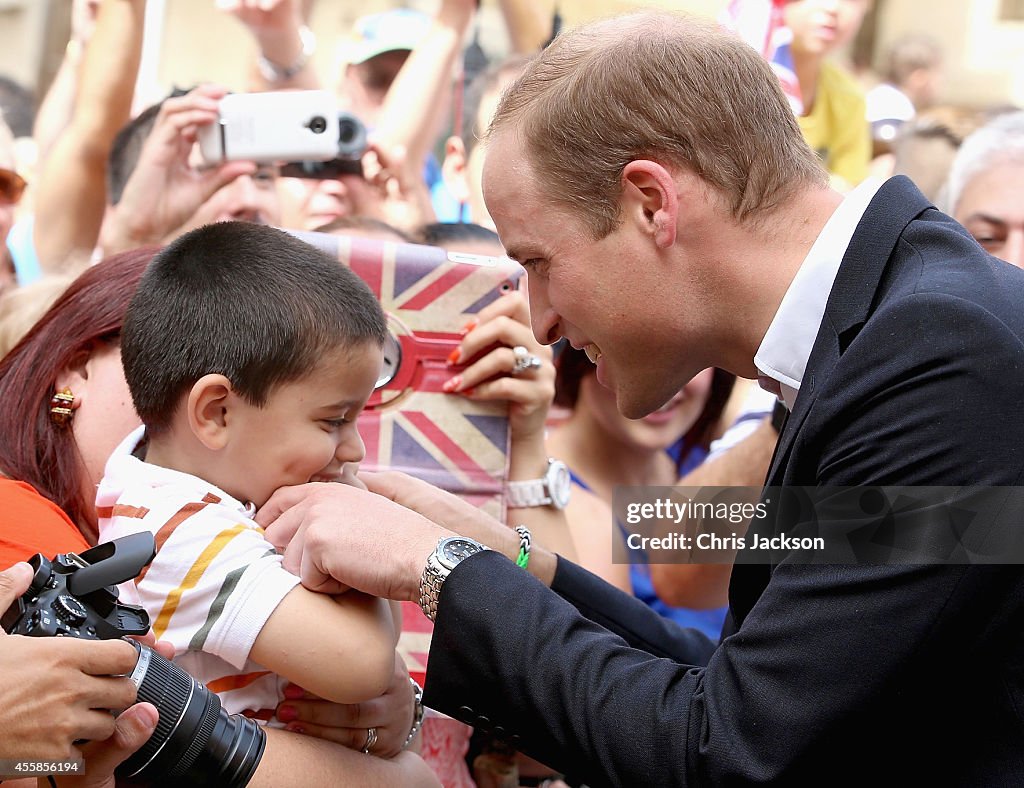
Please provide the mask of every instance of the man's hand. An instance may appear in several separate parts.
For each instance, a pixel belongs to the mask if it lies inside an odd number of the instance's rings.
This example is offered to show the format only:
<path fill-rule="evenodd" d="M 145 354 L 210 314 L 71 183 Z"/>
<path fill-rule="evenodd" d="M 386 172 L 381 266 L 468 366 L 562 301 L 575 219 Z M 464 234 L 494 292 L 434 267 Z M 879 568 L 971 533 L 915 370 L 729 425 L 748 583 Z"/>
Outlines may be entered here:
<path fill-rule="evenodd" d="M 360 477 L 371 492 L 376 493 L 417 512 L 429 520 L 452 531 L 476 540 L 514 561 L 519 551 L 519 538 L 514 530 L 459 497 L 406 474 L 392 471 L 376 473 L 360 471 Z M 557 566 L 557 557 L 535 541 L 532 548 L 528 571 L 542 582 L 550 586 Z"/>
<path fill-rule="evenodd" d="M 257 35 L 264 33 L 290 33 L 298 29 L 302 22 L 301 9 L 299 0 L 216 0 L 215 5 L 218 9 L 232 15 Z"/>
<path fill-rule="evenodd" d="M 266 538 L 284 552 L 284 568 L 298 575 L 307 588 L 326 593 L 338 593 L 349 587 L 379 597 L 397 600 L 418 600 L 420 579 L 427 559 L 440 539 L 453 534 L 423 516 L 383 497 L 346 484 L 313 483 L 277 490 L 257 514 L 255 521 L 266 529 Z"/>
<path fill-rule="evenodd" d="M 122 640 L 96 641 L 71 638 L 40 638 L 7 635 L 0 630 L 0 673 L 4 678 L 0 699 L 0 758 L 60 760 L 74 758 L 80 755 L 73 742 L 84 738 L 99 743 L 118 735 L 115 719 L 106 709 L 123 709 L 135 703 L 136 687 L 125 675 L 133 670 L 138 654 L 130 644 Z M 5 610 L 28 588 L 33 570 L 22 562 L 0 573 L 0 610 Z M 129 728 L 145 721 L 146 710 L 134 712 L 123 724 Z M 130 730 L 122 726 L 118 747 L 137 738 Z"/>
<path fill-rule="evenodd" d="M 474 539 L 513 558 L 518 554 L 519 538 L 514 532 L 499 521 L 461 498 L 421 480 L 400 472 L 390 471 L 377 473 L 361 471 L 360 478 L 370 491 L 384 497 L 418 513 L 429 520 L 457 533 Z"/>
<path fill-rule="evenodd" d="M 225 88 L 203 84 L 183 96 L 165 100 L 139 156 L 137 164 L 109 221 L 104 225 L 101 241 L 105 255 L 142 245 L 160 243 L 188 222 L 202 204 L 221 188 L 240 176 L 255 174 L 256 164 L 244 161 L 233 161 L 203 169 L 193 168 L 189 158 L 200 129 L 217 121 L 219 100 L 226 94 Z"/>
<path fill-rule="evenodd" d="M 349 181 L 354 213 L 385 221 L 395 227 L 412 232 L 436 219 L 428 190 L 422 176 L 422 169 L 408 158 L 406 149 L 400 145 L 393 145 L 376 136 L 370 139 L 362 160 L 364 179 L 362 183 Z"/>

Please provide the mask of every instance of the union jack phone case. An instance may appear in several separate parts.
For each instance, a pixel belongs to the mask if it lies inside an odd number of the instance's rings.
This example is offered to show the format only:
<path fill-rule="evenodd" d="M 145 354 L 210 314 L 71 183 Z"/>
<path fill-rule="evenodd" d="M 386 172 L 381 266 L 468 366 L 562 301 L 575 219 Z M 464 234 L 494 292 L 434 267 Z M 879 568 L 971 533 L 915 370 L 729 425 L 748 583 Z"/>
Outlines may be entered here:
<path fill-rule="evenodd" d="M 360 433 L 366 445 L 366 458 L 360 467 L 370 470 L 398 469 L 456 494 L 502 520 L 505 514 L 504 487 L 507 476 L 509 441 L 507 407 L 498 403 L 477 402 L 443 392 L 442 385 L 462 368 L 448 365 L 448 356 L 461 340 L 460 329 L 480 310 L 506 292 L 514 290 L 524 269 L 509 259 L 446 252 L 440 248 L 310 232 L 293 233 L 337 258 L 364 280 L 379 297 L 388 319 L 391 336 L 385 351 L 385 371 L 359 420 Z"/>

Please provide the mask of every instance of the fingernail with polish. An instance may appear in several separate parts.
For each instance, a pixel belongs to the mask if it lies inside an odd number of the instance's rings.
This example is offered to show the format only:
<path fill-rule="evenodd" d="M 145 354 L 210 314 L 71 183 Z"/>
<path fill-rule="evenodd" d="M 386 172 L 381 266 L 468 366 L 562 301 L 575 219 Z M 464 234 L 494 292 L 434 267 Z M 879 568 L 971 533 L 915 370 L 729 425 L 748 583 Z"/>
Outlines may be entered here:
<path fill-rule="evenodd" d="M 302 698 L 305 692 L 303 688 L 293 684 L 290 684 L 285 687 L 284 692 L 285 697 L 289 699 L 298 699 Z"/>
<path fill-rule="evenodd" d="M 277 711 L 277 718 L 282 722 L 288 723 L 297 719 L 297 710 L 293 707 L 289 705 L 281 705 Z"/>
<path fill-rule="evenodd" d="M 461 350 L 458 346 L 452 350 L 447 359 L 449 364 L 454 364 L 458 363 L 461 357 Z"/>
<path fill-rule="evenodd" d="M 305 728 L 301 725 L 291 723 L 285 726 L 288 731 L 296 733 L 301 734 L 305 733 Z"/>
<path fill-rule="evenodd" d="M 466 322 L 460 330 L 459 334 L 464 336 L 474 329 L 479 323 L 479 318 L 472 318 Z"/>
<path fill-rule="evenodd" d="M 460 393 L 465 396 L 472 396 L 475 390 L 475 387 L 469 387 L 464 390 Z"/>
<path fill-rule="evenodd" d="M 462 381 L 462 376 L 455 376 L 450 379 L 444 383 L 442 387 L 444 391 L 449 393 L 454 391 L 458 388 Z"/>

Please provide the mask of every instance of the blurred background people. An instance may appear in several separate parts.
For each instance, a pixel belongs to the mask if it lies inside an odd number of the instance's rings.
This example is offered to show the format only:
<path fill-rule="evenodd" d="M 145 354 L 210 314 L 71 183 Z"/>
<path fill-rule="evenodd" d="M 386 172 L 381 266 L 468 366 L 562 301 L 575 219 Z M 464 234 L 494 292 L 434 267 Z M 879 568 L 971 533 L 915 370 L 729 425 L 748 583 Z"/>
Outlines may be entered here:
<path fill-rule="evenodd" d="M 970 110 L 944 105 L 936 105 L 920 112 L 900 127 L 894 142 L 892 153 L 881 155 L 874 160 L 872 166 L 873 173 L 881 177 L 900 174 L 910 177 L 926 197 L 938 205 L 955 156 L 964 140 L 982 122 L 979 113 Z"/>
<path fill-rule="evenodd" d="M 843 190 L 854 187 L 866 177 L 871 148 L 864 94 L 856 79 L 834 59 L 835 53 L 855 38 L 872 0 L 789 0 L 783 4 L 783 18 L 792 35 L 792 57 L 803 105 L 803 112 L 797 120 L 809 145 L 818 153 L 832 177 L 833 185 Z"/>
<path fill-rule="evenodd" d="M 919 34 L 908 34 L 897 39 L 890 45 L 886 54 L 883 81 L 870 89 L 866 96 L 866 116 L 871 127 L 874 157 L 889 152 L 902 125 L 912 119 L 916 113 L 933 106 L 939 94 L 942 71 L 942 51 L 938 43 L 931 37 Z"/>
<path fill-rule="evenodd" d="M 1019 111 L 998 116 L 966 138 L 961 146 L 951 167 L 946 194 L 946 210 L 970 231 L 976 240 L 990 253 L 1019 267 L 1024 267 L 1024 112 Z"/>
<path fill-rule="evenodd" d="M 23 195 L 26 183 L 16 170 L 14 151 L 14 137 L 0 114 L 0 293 L 17 285 L 13 259 L 6 240 L 15 221 L 15 210 Z"/>

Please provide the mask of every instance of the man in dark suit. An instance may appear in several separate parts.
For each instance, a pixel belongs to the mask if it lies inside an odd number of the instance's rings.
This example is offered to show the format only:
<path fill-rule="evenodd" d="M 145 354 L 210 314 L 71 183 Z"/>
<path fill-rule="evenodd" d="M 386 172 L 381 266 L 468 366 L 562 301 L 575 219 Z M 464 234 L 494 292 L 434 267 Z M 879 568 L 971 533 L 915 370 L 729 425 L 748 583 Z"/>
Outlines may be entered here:
<path fill-rule="evenodd" d="M 771 72 L 753 51 L 714 27 L 666 14 L 641 14 L 572 30 L 547 49 L 503 98 L 489 134 L 484 197 L 506 248 L 528 271 L 534 332 L 547 343 L 564 336 L 587 351 L 625 416 L 639 417 L 656 409 L 705 366 L 721 366 L 776 389 L 791 410 L 769 477 L 769 485 L 1017 486 L 1024 472 L 1024 273 L 985 254 L 959 225 L 933 209 L 907 179 L 864 185 L 845 197 L 834 192 L 801 136 Z M 291 490 L 274 498 L 260 515 L 308 585 L 331 589 L 334 579 L 375 594 L 419 601 L 436 619 L 425 698 L 427 704 L 511 741 L 530 755 L 595 785 L 1024 784 L 1024 574 L 1018 564 L 806 564 L 789 558 L 736 568 L 729 593 L 734 630 L 716 646 L 694 632 L 676 628 L 569 562 L 533 548 L 528 574 L 511 562 L 519 542 L 474 510 L 404 477 L 367 478 L 369 488 L 413 508 L 426 518 L 372 500 L 356 490 Z M 491 552 L 466 539 L 450 541 L 453 530 L 488 542 Z"/>

